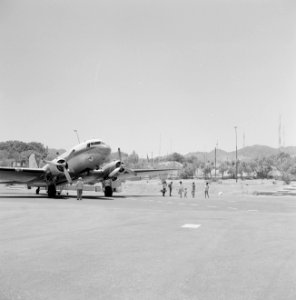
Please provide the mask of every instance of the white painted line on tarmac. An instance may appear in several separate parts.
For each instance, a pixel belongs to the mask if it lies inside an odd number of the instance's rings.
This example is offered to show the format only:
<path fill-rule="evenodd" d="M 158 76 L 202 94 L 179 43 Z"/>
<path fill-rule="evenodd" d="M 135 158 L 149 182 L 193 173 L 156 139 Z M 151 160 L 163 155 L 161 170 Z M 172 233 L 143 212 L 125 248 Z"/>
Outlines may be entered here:
<path fill-rule="evenodd" d="M 184 225 L 180 227 L 184 228 L 197 229 L 198 228 L 202 225 L 198 224 L 184 224 Z"/>
<path fill-rule="evenodd" d="M 232 207 L 228 207 L 228 209 L 237 210 L 237 208 Z"/>

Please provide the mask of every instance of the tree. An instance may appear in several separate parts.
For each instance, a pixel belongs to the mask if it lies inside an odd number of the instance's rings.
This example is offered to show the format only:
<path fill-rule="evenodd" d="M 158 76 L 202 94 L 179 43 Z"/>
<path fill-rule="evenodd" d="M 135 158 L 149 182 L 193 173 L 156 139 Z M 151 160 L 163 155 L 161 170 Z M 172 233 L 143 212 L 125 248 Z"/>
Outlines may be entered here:
<path fill-rule="evenodd" d="M 7 150 L 0 150 L 0 160 L 6 160 L 8 158 L 9 154 Z"/>
<path fill-rule="evenodd" d="M 23 163 L 26 163 L 30 154 L 35 152 L 36 159 L 39 160 L 43 159 L 47 156 L 48 150 L 48 149 L 43 146 L 43 144 L 37 142 L 33 142 L 27 143 L 19 141 L 7 141 L 5 142 L 0 142 L 0 151 L 6 151 L 6 156 L 5 160 L 10 159 Z"/>
<path fill-rule="evenodd" d="M 129 166 L 133 166 L 135 167 L 139 161 L 139 157 L 137 153 L 134 151 L 133 150 L 132 154 L 129 155 L 127 159 L 127 162 Z"/>
<path fill-rule="evenodd" d="M 257 159 L 255 160 L 257 164 L 256 173 L 257 171 L 257 177 L 260 178 L 266 178 L 268 177 L 268 173 L 272 170 L 272 164 L 273 166 L 272 159 L 270 158 L 262 157 L 264 158 Z"/>
<path fill-rule="evenodd" d="M 222 180 L 224 176 L 224 174 L 228 169 L 227 163 L 225 161 L 223 162 L 219 165 L 218 169 L 222 176 Z"/>
<path fill-rule="evenodd" d="M 210 164 L 204 164 L 203 172 L 204 174 L 204 178 L 206 179 L 211 177 L 211 171 L 212 169 Z"/>
<path fill-rule="evenodd" d="M 184 156 L 180 154 L 175 152 L 175 153 L 172 154 L 168 156 L 167 160 L 170 161 L 175 161 L 180 163 L 184 163 L 185 159 L 185 157 Z"/>
<path fill-rule="evenodd" d="M 230 163 L 228 163 L 228 170 L 227 170 L 230 176 L 230 177 L 234 179 L 236 176 L 236 166 L 234 161 Z"/>
<path fill-rule="evenodd" d="M 186 164 L 188 165 L 185 165 L 181 171 L 180 176 L 183 179 L 190 179 L 194 177 L 195 171 L 194 167 L 190 164 Z"/>

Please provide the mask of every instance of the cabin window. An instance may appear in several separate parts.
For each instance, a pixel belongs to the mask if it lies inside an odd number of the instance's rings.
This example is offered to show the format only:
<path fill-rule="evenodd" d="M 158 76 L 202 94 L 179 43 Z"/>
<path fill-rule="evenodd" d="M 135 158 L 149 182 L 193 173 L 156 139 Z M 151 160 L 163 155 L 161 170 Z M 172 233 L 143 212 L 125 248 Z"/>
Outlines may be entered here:
<path fill-rule="evenodd" d="M 94 142 L 90 144 L 92 145 L 100 145 L 101 143 L 101 141 L 97 141 L 99 142 Z"/>

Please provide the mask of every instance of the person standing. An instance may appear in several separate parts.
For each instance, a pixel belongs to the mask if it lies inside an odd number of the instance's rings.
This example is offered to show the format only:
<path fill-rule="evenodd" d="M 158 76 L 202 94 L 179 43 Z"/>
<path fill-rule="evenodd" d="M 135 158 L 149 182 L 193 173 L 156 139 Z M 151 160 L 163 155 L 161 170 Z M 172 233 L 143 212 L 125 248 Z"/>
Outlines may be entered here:
<path fill-rule="evenodd" d="M 169 196 L 172 196 L 172 190 L 173 182 L 171 181 L 168 186 L 169 190 Z"/>
<path fill-rule="evenodd" d="M 208 197 L 209 199 L 209 186 L 208 182 L 206 182 L 205 189 L 205 198 L 207 198 Z"/>
<path fill-rule="evenodd" d="M 184 197 L 183 196 L 183 193 L 184 189 L 183 188 L 182 181 L 180 181 L 179 192 L 180 198 Z"/>
<path fill-rule="evenodd" d="M 162 188 L 163 187 L 161 191 L 164 198 L 165 196 L 167 185 L 166 181 L 164 180 L 162 184 Z"/>
<path fill-rule="evenodd" d="M 79 177 L 76 185 L 77 193 L 77 200 L 82 200 L 82 196 L 84 183 L 83 182 L 82 177 Z"/>
<path fill-rule="evenodd" d="M 195 188 L 196 190 L 195 182 L 193 182 L 192 185 L 192 191 L 191 189 L 192 198 L 196 197 L 195 196 Z"/>

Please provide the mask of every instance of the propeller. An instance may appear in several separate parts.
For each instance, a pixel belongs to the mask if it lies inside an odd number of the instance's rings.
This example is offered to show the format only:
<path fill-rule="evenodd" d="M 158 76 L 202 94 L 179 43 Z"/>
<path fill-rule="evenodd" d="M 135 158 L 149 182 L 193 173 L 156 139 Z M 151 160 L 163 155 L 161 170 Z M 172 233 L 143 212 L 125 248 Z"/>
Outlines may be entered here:
<path fill-rule="evenodd" d="M 58 162 L 48 161 L 44 160 L 44 162 L 50 165 L 52 165 L 56 167 L 59 171 L 63 172 L 68 182 L 68 183 L 72 184 L 72 180 L 68 170 L 68 165 L 66 161 L 62 159 L 63 160 L 56 161 Z"/>
<path fill-rule="evenodd" d="M 121 151 L 119 147 L 118 149 L 119 163 L 117 168 L 114 169 L 109 175 L 110 178 L 118 176 L 117 175 L 117 174 L 123 171 L 124 171 L 123 165 Z"/>

